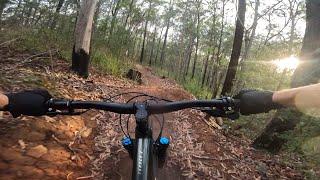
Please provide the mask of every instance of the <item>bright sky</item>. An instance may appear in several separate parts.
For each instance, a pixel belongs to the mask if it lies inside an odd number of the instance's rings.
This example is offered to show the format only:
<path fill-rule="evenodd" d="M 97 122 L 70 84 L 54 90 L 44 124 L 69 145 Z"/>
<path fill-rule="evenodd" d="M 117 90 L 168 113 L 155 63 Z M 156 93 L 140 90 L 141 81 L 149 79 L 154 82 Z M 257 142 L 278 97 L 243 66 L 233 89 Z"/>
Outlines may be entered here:
<path fill-rule="evenodd" d="M 227 2 L 226 8 L 226 12 L 225 21 L 232 25 L 235 24 L 238 0 L 230 0 L 228 4 Z M 267 35 L 268 30 L 267 32 L 266 26 L 268 25 L 268 21 L 262 18 L 260 18 L 258 22 L 258 24 L 256 32 L 257 35 L 263 35 L 263 36 Z M 247 28 L 251 26 L 253 19 L 254 12 L 254 8 L 249 5 L 248 6 L 249 1 L 254 1 L 252 0 L 247 0 L 246 18 L 246 22 L 245 23 Z M 301 19 L 299 19 L 296 25 L 296 33 L 302 38 L 304 34 L 306 22 L 302 17 Z M 277 17 L 275 14 L 272 18 L 272 22 L 279 26 L 273 30 L 276 32 L 279 31 L 285 24 L 285 18 Z M 267 9 L 267 7 L 271 6 L 276 3 L 277 3 L 278 0 L 271 0 L 263 1 L 265 0 L 260 0 L 260 5 L 259 9 L 260 15 L 264 9 Z M 288 34 L 290 30 L 290 22 L 289 24 L 283 31 L 284 37 L 288 38 Z M 283 0 L 280 4 L 289 6 L 288 5 L 288 0 Z M 174 34 L 174 29 L 170 27 L 169 34 Z M 158 12 L 163 13 L 166 11 L 161 7 Z M 284 11 L 288 11 L 288 9 L 284 9 Z M 301 1 L 303 0 L 299 0 L 297 1 Z M 207 0 L 202 0 L 205 1 Z"/>
<path fill-rule="evenodd" d="M 226 15 L 227 15 L 226 19 L 230 24 L 235 23 L 236 18 L 237 6 L 238 0 L 231 0 L 231 2 L 227 4 L 227 10 Z M 253 0 L 247 0 L 246 17 L 246 23 L 245 23 L 247 28 L 251 26 L 252 22 L 253 22 L 254 8 L 247 4 L 251 1 Z M 266 35 L 267 33 L 266 26 L 268 25 L 268 21 L 262 18 L 258 21 L 257 31 L 256 29 L 257 34 Z M 303 37 L 305 30 L 306 23 L 304 19 L 300 18 L 302 19 L 299 19 L 296 25 L 296 32 L 299 36 Z M 260 0 L 260 4 L 259 11 L 261 15 L 262 10 L 267 8 L 267 7 L 277 3 L 279 1 L 277 0 L 271 0 L 263 1 L 265 0 Z M 271 21 L 280 26 L 276 29 L 282 29 L 282 28 L 285 24 L 285 18 L 282 18 L 274 16 Z M 288 6 L 288 0 L 283 0 L 280 4 L 284 5 L 284 4 Z M 289 33 L 290 28 L 289 24 L 284 31 L 284 33 Z M 285 11 L 289 11 L 286 8 Z M 300 1 L 302 0 L 297 0 Z"/>

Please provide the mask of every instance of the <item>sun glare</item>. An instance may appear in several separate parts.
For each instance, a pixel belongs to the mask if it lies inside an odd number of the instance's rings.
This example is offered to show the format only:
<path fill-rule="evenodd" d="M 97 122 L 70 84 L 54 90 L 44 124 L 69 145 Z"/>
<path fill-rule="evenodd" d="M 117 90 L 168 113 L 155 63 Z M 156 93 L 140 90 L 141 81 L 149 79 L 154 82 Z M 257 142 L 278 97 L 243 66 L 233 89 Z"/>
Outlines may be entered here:
<path fill-rule="evenodd" d="M 279 71 L 290 70 L 295 70 L 299 64 L 299 59 L 297 57 L 291 56 L 286 58 L 280 59 L 278 59 L 271 62 L 275 65 L 276 65 L 276 66 Z"/>

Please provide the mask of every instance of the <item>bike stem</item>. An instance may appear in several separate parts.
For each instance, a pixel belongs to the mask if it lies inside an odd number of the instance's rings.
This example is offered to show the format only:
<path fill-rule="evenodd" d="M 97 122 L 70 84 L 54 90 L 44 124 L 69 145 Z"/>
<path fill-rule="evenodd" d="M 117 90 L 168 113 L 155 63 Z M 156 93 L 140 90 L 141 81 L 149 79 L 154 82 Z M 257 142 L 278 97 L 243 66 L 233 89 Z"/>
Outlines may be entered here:
<path fill-rule="evenodd" d="M 147 105 L 146 103 L 135 103 L 136 112 L 135 116 L 136 122 L 136 138 L 138 137 L 142 138 L 147 137 L 151 135 L 152 136 L 150 133 L 151 133 L 151 131 L 148 122 L 149 115 L 146 109 Z"/>

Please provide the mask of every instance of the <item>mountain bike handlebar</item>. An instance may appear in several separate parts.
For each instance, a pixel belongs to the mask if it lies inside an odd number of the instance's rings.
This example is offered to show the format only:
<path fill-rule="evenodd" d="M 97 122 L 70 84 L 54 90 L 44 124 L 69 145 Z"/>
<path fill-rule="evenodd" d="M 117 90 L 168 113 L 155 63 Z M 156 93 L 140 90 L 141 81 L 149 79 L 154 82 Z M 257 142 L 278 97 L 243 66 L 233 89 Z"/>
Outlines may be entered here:
<path fill-rule="evenodd" d="M 239 103 L 238 101 L 228 97 L 220 99 L 204 100 L 198 100 L 180 101 L 172 102 L 157 104 L 150 103 L 146 103 L 146 109 L 149 115 L 154 114 L 160 114 L 167 113 L 189 108 L 196 108 L 213 107 L 226 110 L 226 111 L 231 110 L 237 109 Z M 127 104 L 123 103 L 115 103 L 95 101 L 82 101 L 64 100 L 60 100 L 52 99 L 47 102 L 47 106 L 53 110 L 68 110 L 71 112 L 77 109 L 95 109 L 108 111 L 121 114 L 136 114 L 136 103 L 131 103 Z"/>

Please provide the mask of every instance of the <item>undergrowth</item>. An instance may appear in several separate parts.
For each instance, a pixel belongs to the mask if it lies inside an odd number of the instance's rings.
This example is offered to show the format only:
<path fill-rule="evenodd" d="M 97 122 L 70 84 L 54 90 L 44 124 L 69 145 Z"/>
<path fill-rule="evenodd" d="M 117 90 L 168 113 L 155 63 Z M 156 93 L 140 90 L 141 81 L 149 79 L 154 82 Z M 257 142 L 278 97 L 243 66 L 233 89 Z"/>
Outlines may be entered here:
<path fill-rule="evenodd" d="M 158 76 L 169 76 L 169 78 L 174 79 L 178 82 L 178 84 L 182 85 L 183 88 L 189 92 L 194 95 L 199 99 L 210 99 L 212 95 L 210 88 L 205 86 L 203 87 L 202 88 L 200 83 L 196 80 L 200 78 L 196 76 L 192 79 L 190 76 L 184 77 L 187 79 L 183 80 L 179 79 L 177 74 L 173 73 L 169 73 L 164 69 L 162 69 L 155 67 L 155 71 Z"/>
<path fill-rule="evenodd" d="M 28 52 L 34 54 L 44 52 L 51 50 L 58 50 L 59 52 L 60 58 L 68 62 L 71 62 L 71 54 L 73 46 L 73 39 L 72 32 L 60 32 L 48 29 L 39 29 L 17 28 L 13 31 L 11 27 L 10 29 L 2 29 L 0 35 L 0 42 L 6 42 L 11 40 L 15 40 L 9 45 L 18 51 L 24 52 Z M 91 50 L 91 64 L 98 69 L 105 73 L 114 75 L 118 77 L 122 76 L 132 65 L 131 61 L 117 58 L 108 52 L 103 48 L 98 47 L 102 43 L 93 43 Z"/>

